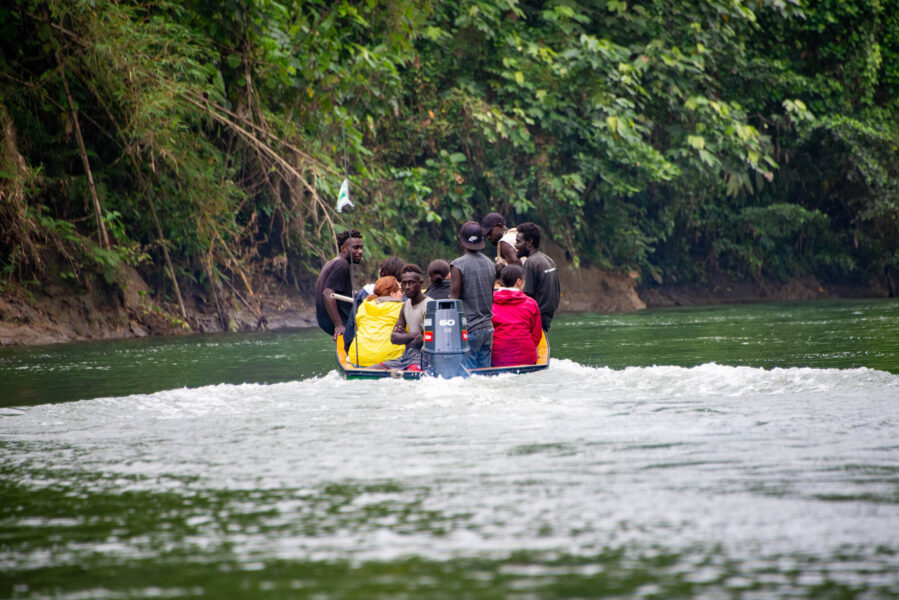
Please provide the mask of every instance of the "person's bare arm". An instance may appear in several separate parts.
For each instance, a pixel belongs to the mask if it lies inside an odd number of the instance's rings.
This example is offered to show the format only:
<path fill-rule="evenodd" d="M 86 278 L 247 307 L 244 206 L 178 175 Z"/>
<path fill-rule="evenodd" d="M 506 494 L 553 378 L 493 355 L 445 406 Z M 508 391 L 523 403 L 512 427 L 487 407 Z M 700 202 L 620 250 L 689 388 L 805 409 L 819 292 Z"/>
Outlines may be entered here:
<path fill-rule="evenodd" d="M 331 296 L 334 292 L 334 290 L 330 288 L 325 288 L 322 293 L 325 308 L 331 320 L 335 327 L 334 339 L 336 339 L 338 335 L 342 335 L 345 331 L 345 327 L 340 316 L 337 306 L 337 300 Z"/>
<path fill-rule="evenodd" d="M 391 334 L 391 343 L 399 345 L 407 345 L 415 336 L 415 335 L 406 331 L 406 323 L 404 311 L 401 310 L 395 326 Z"/>
<path fill-rule="evenodd" d="M 511 265 L 512 264 L 521 266 L 521 262 L 514 247 L 506 242 L 500 241 L 499 246 L 502 257 Z"/>
<path fill-rule="evenodd" d="M 462 299 L 463 279 L 461 271 L 453 265 L 450 272 L 450 299 Z"/>

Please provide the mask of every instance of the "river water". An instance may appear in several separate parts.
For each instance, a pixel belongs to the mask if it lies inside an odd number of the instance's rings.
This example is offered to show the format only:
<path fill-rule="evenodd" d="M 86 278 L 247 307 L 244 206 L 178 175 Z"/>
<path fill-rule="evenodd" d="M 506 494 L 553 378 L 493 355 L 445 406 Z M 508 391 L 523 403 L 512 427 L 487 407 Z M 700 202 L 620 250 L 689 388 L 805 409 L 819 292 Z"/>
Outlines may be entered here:
<path fill-rule="evenodd" d="M 333 348 L 318 330 L 139 340 L 0 350 L 0 597 L 5 598 L 839 598 L 899 598 L 899 300 L 830 302 L 648 311 L 629 315 L 563 315 L 553 322 L 551 369 L 533 374 L 444 381 L 343 381 L 333 369 Z"/>

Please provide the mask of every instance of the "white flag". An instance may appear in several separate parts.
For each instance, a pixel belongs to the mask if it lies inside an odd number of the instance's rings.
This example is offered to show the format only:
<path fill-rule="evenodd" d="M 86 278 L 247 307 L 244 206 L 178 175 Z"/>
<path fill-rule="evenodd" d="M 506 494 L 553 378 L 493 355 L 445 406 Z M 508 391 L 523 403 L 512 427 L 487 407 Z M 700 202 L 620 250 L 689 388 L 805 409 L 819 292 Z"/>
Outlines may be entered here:
<path fill-rule="evenodd" d="M 354 208 L 354 203 L 350 200 L 349 191 L 349 183 L 348 179 L 344 179 L 339 191 L 337 203 L 337 212 L 342 212 L 345 207 Z"/>

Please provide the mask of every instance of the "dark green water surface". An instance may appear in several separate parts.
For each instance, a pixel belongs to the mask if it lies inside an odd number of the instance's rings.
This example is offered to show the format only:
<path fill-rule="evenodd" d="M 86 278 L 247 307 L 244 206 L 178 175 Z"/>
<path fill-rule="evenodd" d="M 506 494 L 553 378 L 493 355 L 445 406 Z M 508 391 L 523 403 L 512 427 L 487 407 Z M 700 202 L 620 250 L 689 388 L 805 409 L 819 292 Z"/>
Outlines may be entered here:
<path fill-rule="evenodd" d="M 823 302 L 648 311 L 626 315 L 562 315 L 553 322 L 551 368 L 535 374 L 462 380 L 344 381 L 335 373 L 330 340 L 317 330 L 136 340 L 0 349 L 0 598 L 58 599 L 179 598 L 363 598 L 492 599 L 615 598 L 866 599 L 899 598 L 899 301 Z"/>
<path fill-rule="evenodd" d="M 554 323 L 550 339 L 553 358 L 568 358 L 582 364 L 619 369 L 630 366 L 672 365 L 688 367 L 710 362 L 732 366 L 844 368 L 867 367 L 899 374 L 899 300 L 869 300 L 781 304 L 768 304 L 656 310 L 620 315 L 560 315 Z M 21 348 L 0 348 L 0 406 L 23 405 L 150 392 L 186 386 L 193 387 L 219 383 L 276 383 L 322 375 L 334 369 L 333 344 L 317 329 L 262 333 L 201 335 L 176 338 L 123 340 Z"/>

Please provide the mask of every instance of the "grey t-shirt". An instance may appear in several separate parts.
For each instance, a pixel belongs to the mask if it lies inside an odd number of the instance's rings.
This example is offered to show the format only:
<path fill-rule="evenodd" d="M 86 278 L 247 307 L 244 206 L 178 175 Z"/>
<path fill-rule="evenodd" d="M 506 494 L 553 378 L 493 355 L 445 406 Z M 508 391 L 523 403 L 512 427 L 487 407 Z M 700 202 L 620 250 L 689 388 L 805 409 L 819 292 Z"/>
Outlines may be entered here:
<path fill-rule="evenodd" d="M 425 294 L 425 299 L 421 301 L 418 305 L 413 305 L 411 299 L 407 299 L 404 303 L 403 310 L 403 314 L 405 318 L 406 328 L 409 333 L 419 333 L 422 329 L 424 319 L 428 302 L 432 299 Z"/>
<path fill-rule="evenodd" d="M 493 261 L 480 252 L 467 252 L 450 264 L 462 273 L 462 298 L 467 324 L 467 329 L 470 331 L 488 327 L 492 327 L 492 314 L 493 288 L 495 276 L 495 269 Z"/>

